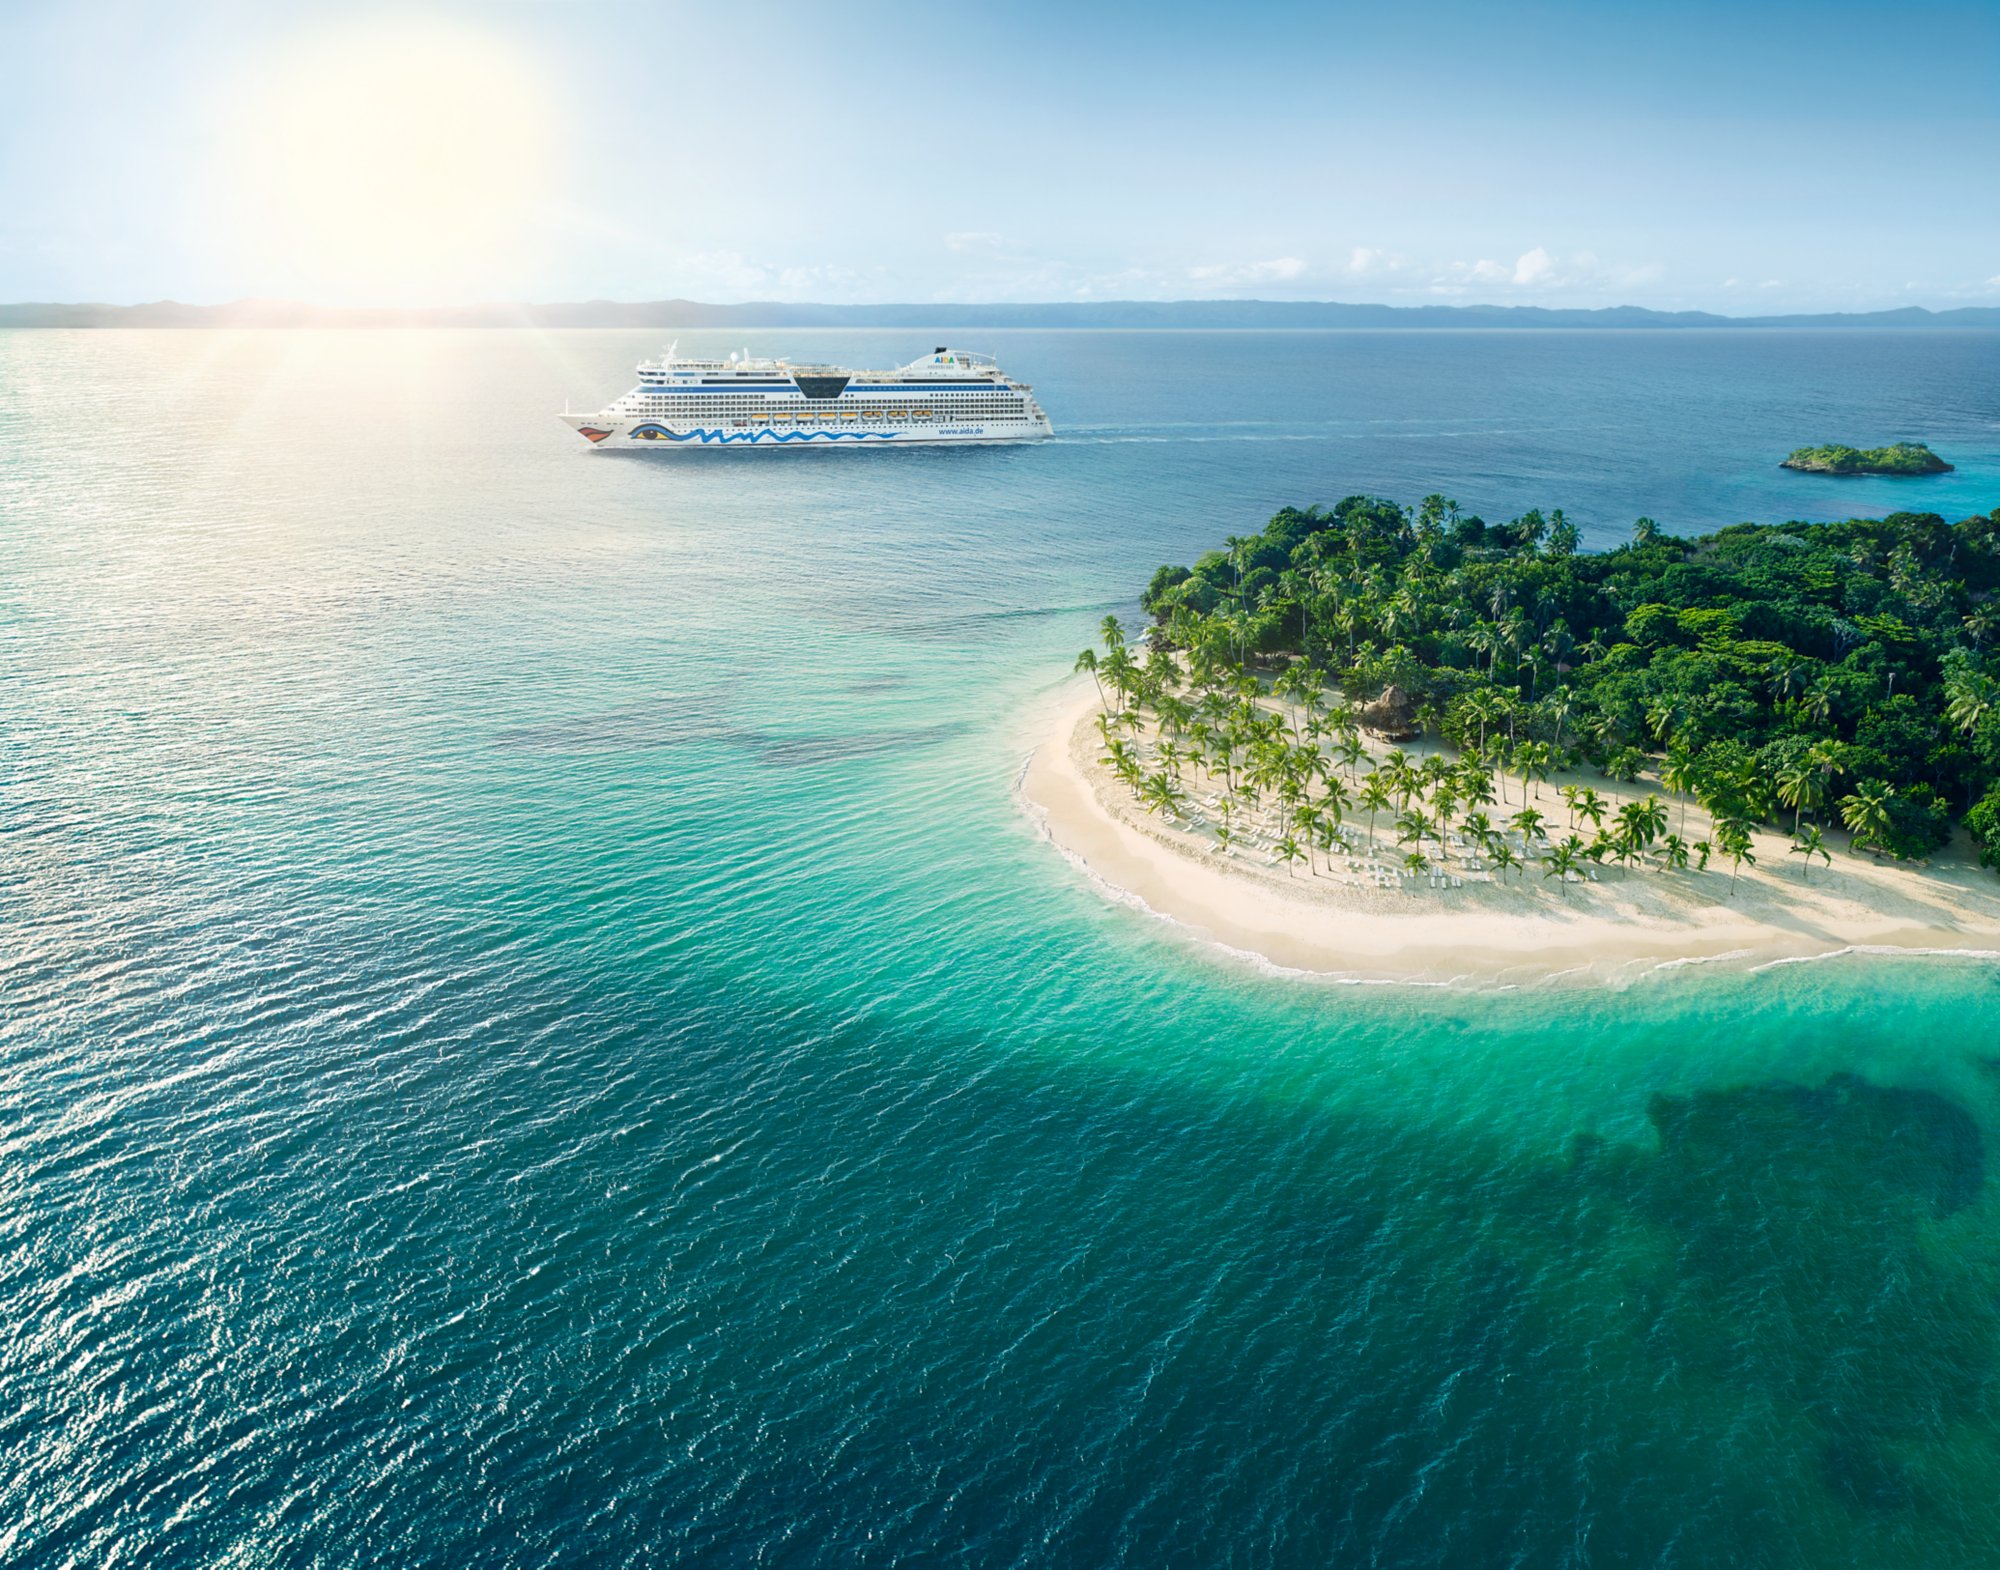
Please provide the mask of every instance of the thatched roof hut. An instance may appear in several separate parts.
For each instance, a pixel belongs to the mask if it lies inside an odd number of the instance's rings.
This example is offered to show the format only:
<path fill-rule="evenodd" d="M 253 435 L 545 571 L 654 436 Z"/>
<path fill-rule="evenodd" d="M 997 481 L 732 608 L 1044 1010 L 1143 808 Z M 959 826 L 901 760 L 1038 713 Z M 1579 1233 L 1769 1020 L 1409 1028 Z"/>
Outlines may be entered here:
<path fill-rule="evenodd" d="M 1358 715 L 1361 726 L 1386 740 L 1399 742 L 1415 738 L 1419 733 L 1416 721 L 1416 705 L 1401 687 L 1391 684 L 1377 698 L 1359 708 Z"/>

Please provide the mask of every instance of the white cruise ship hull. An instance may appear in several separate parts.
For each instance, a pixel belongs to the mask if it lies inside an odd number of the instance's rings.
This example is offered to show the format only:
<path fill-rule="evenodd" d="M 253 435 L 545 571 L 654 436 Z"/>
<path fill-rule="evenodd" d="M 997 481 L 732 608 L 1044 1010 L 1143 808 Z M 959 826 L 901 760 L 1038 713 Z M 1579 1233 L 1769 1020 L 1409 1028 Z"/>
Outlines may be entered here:
<path fill-rule="evenodd" d="M 933 427 L 881 427 L 858 423 L 757 426 L 745 430 L 655 420 L 567 414 L 559 417 L 599 450 L 638 449 L 657 451 L 893 447 L 955 443 L 988 443 L 1036 441 L 1054 434 L 1049 422 L 979 422 Z"/>
<path fill-rule="evenodd" d="M 596 450 L 690 451 L 848 449 L 1035 441 L 1054 434 L 1030 387 L 1004 375 L 991 357 L 939 347 L 932 354 L 890 371 L 873 372 L 733 354 L 726 360 L 680 358 L 671 348 L 661 360 L 639 366 L 640 385 L 597 413 L 559 417 Z"/>

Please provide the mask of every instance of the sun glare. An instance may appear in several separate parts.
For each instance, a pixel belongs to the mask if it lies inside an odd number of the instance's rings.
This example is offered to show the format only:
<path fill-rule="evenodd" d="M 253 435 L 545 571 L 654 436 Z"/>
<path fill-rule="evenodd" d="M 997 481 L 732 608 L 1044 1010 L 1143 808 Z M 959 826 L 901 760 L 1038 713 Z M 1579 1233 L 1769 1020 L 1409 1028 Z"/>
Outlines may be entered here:
<path fill-rule="evenodd" d="M 267 68 L 250 90 L 230 140 L 244 202 L 240 239 L 247 251 L 305 289 L 329 298 L 387 301 L 448 298 L 504 287 L 533 239 L 547 194 L 553 135 L 547 95 L 529 63 L 481 32 L 461 27 L 398 23 L 338 32 Z"/>

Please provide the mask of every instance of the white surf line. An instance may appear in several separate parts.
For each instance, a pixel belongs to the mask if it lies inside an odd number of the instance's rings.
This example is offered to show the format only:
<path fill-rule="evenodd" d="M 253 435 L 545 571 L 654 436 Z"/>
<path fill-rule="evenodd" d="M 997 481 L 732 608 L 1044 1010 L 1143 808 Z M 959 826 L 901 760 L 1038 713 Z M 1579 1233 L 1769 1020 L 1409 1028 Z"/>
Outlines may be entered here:
<path fill-rule="evenodd" d="M 1868 957 L 1955 958 L 2000 962 L 2000 950 L 1875 944 L 1851 944 L 1820 953 L 1776 958 L 1751 967 L 1752 973 L 1788 966 L 1801 965 L 1859 955 Z"/>

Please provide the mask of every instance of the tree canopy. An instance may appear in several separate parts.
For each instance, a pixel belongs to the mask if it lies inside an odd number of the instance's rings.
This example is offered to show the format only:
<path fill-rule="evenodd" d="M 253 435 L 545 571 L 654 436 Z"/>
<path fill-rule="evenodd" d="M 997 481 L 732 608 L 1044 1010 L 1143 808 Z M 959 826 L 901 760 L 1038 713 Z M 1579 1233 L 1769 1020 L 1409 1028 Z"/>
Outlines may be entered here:
<path fill-rule="evenodd" d="M 1669 790 L 1696 792 L 1721 820 L 1845 826 L 1857 847 L 1906 859 L 1933 854 L 1963 821 L 1989 865 L 2000 865 L 2000 681 L 1992 648 L 2000 634 L 2000 510 L 1954 523 L 1917 511 L 1830 524 L 1735 525 L 1698 538 L 1677 538 L 1642 518 L 1627 545 L 1586 553 L 1561 509 L 1491 525 L 1435 494 L 1411 508 L 1372 496 L 1278 513 L 1260 533 L 1230 539 L 1189 566 L 1161 566 L 1141 596 L 1160 644 L 1178 651 L 1191 675 L 1304 660 L 1354 704 L 1400 687 L 1414 705 L 1418 725 L 1455 745 L 1546 746 L 1556 768 L 1584 761 L 1621 780 L 1657 765 Z"/>
<path fill-rule="evenodd" d="M 1899 442 L 1875 449 L 1860 449 L 1840 444 L 1827 444 L 1796 449 L 1784 460 L 1781 467 L 1838 475 L 1880 474 L 1885 475 L 1915 475 L 1948 472 L 1954 467 L 1936 455 L 1925 443 Z"/>

